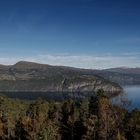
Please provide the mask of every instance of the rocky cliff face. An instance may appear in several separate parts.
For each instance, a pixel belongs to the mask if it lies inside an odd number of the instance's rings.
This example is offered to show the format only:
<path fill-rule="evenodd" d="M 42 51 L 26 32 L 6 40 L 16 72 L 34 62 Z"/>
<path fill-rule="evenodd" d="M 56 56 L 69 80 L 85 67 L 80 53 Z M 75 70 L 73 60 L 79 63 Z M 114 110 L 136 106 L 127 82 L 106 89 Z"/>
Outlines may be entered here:
<path fill-rule="evenodd" d="M 83 71 L 84 70 L 74 68 L 45 65 L 38 64 L 29 62 L 20 62 L 12 66 L 1 66 L 0 71 L 0 91 L 35 91 L 40 92 L 38 91 L 45 92 L 95 92 L 99 89 L 103 89 L 108 92 L 120 92 L 122 89 L 119 85 L 112 82 L 108 81 L 101 77 L 93 74 L 88 74 Z"/>
<path fill-rule="evenodd" d="M 122 88 L 118 85 L 115 85 L 109 82 L 107 82 L 101 79 L 91 80 L 87 80 L 85 77 L 84 79 L 80 81 L 80 80 L 76 82 L 71 80 L 72 79 L 64 79 L 61 81 L 56 83 L 56 80 L 55 82 L 47 80 L 32 80 L 7 80 L 5 81 L 1 80 L 0 83 L 0 90 L 3 91 L 28 91 L 39 92 L 37 91 L 46 92 L 80 92 L 78 93 L 82 92 L 86 93 L 87 92 L 95 92 L 99 90 L 100 89 L 102 89 L 107 92 L 112 93 L 116 93 L 121 92 Z"/>
<path fill-rule="evenodd" d="M 63 86 L 63 91 L 67 91 L 67 90 L 71 92 L 81 92 L 79 91 L 86 92 L 96 92 L 100 89 L 102 89 L 107 92 L 120 92 L 120 90 L 122 90 L 120 86 L 116 84 L 116 85 L 112 83 L 96 77 L 91 76 L 89 77 L 82 76 L 80 77 L 76 77 L 73 79 L 68 79 L 64 81 Z"/>

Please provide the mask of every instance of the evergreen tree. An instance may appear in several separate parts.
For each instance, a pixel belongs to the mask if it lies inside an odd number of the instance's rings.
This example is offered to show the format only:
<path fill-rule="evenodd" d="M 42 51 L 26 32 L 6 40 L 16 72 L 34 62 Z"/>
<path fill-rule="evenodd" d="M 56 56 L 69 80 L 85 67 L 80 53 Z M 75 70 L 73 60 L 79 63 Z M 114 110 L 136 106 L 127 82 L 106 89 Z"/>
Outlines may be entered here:
<path fill-rule="evenodd" d="M 81 121 L 82 121 L 88 117 L 89 113 L 89 102 L 88 98 L 84 98 L 81 102 L 80 107 L 80 117 Z"/>

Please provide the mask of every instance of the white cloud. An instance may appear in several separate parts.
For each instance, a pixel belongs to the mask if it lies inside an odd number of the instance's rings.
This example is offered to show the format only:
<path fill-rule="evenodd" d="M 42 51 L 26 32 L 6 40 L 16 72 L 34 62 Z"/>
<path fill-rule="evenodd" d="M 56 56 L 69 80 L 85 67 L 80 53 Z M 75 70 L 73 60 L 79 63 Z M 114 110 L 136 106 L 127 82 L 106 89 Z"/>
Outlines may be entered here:
<path fill-rule="evenodd" d="M 125 66 L 128 67 L 140 67 L 140 56 L 138 55 L 133 54 L 135 53 L 130 54 L 126 53 L 127 54 L 117 55 L 79 55 L 61 54 L 44 54 L 36 56 L 29 57 L 25 57 L 15 58 L 17 57 L 11 58 L 6 57 L 4 58 L 0 58 L 0 63 L 3 64 L 13 64 L 17 62 L 22 60 L 36 62 L 45 64 L 58 65 L 62 65 L 75 67 L 86 68 L 94 68 L 92 69 L 98 68 L 103 69 L 101 68 L 119 67 Z"/>

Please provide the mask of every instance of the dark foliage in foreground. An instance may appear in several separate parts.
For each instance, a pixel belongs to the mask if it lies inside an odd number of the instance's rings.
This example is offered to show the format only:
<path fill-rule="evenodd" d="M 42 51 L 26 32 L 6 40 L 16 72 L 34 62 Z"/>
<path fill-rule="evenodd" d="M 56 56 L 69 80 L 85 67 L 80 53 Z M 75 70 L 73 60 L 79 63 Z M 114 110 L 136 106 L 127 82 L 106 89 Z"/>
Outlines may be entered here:
<path fill-rule="evenodd" d="M 109 100 L 109 98 L 105 96 L 103 90 L 100 90 L 97 96 L 89 99 L 85 98 L 81 102 L 77 102 L 73 100 L 69 100 L 62 102 L 46 102 L 40 98 L 34 102 L 25 102 L 18 100 L 14 100 L 4 97 L 0 96 L 0 140 L 140 140 L 140 112 L 136 109 L 131 112 L 129 112 L 121 107 L 117 106 L 113 106 Z"/>

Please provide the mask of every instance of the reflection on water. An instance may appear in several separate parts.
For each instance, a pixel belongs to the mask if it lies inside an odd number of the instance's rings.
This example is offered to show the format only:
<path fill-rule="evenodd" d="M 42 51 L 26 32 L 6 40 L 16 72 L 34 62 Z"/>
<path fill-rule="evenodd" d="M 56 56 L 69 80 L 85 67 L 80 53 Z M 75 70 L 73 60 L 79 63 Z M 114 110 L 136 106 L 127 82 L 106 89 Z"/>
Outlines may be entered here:
<path fill-rule="evenodd" d="M 39 97 L 40 97 L 46 100 L 47 101 L 52 101 L 50 100 L 58 101 L 62 101 L 68 99 L 82 99 L 84 97 L 88 97 L 93 96 L 96 94 L 94 93 L 83 93 L 79 92 L 78 94 L 78 92 L 74 93 L 62 92 L 64 93 L 60 92 L 61 93 L 55 92 L 6 92 L 1 95 L 5 95 L 11 98 L 16 98 L 24 100 L 35 100 Z"/>
<path fill-rule="evenodd" d="M 5 95 L 12 98 L 17 98 L 25 100 L 35 100 L 39 97 L 41 97 L 46 100 L 48 101 L 53 100 L 60 101 L 65 100 L 71 98 L 76 99 L 80 99 L 84 97 L 88 97 L 93 96 L 96 94 L 94 93 L 55 93 L 35 92 L 10 92 L 8 93 L 4 93 L 4 95 Z M 136 108 L 140 109 L 140 86 L 126 86 L 128 87 L 124 87 L 124 93 L 118 95 L 112 98 L 113 103 L 121 105 L 125 107 L 130 110 Z"/>
<path fill-rule="evenodd" d="M 136 108 L 140 109 L 140 86 L 127 86 L 125 87 L 124 88 L 124 93 L 119 95 L 116 97 L 115 97 L 112 99 L 113 103 L 125 106 L 128 110 L 132 110 L 132 109 Z"/>

